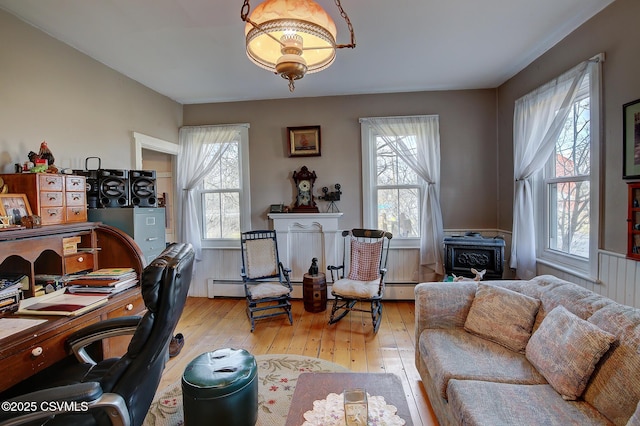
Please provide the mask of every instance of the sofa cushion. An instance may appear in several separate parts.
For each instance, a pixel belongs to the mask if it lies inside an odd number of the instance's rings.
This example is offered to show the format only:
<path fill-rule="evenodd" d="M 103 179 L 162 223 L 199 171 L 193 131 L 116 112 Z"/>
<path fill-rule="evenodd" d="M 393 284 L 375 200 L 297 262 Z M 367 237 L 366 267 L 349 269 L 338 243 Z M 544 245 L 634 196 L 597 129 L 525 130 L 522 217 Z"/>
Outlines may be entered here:
<path fill-rule="evenodd" d="M 538 297 L 541 301 L 541 305 L 533 328 L 534 332 L 540 325 L 545 316 L 556 307 L 561 305 L 580 318 L 587 319 L 601 308 L 610 304 L 616 304 L 612 300 L 581 286 L 550 275 L 543 275 L 534 278 L 530 281 L 523 281 L 539 293 Z"/>
<path fill-rule="evenodd" d="M 526 357 L 548 381 L 565 400 L 575 400 L 582 394 L 591 375 L 597 363 L 615 340 L 615 336 L 580 318 L 570 312 L 562 306 L 558 306 L 551 311 L 542 322 L 538 330 L 532 335 L 526 348 Z"/>
<path fill-rule="evenodd" d="M 452 329 L 426 329 L 421 335 L 419 341 L 419 351 L 436 386 L 442 398 L 447 398 L 447 386 L 450 379 L 470 379 L 523 384 L 539 384 L 546 383 L 544 378 L 527 360 L 524 355 L 510 350 L 495 343 L 467 332 L 461 328 Z"/>
<path fill-rule="evenodd" d="M 448 391 L 450 408 L 458 424 L 471 425 L 543 425 L 547 426 L 554 425 L 562 426 L 569 425 L 612 425 L 610 421 L 589 404 L 582 401 L 565 401 L 560 396 L 550 385 L 521 385 L 468 380 L 454 380 L 450 381 Z"/>
<path fill-rule="evenodd" d="M 583 395 L 584 399 L 605 415 L 616 424 L 624 425 L 637 409 L 640 398 L 640 310 L 631 307 L 618 304 L 611 304 L 599 310 L 587 320 L 602 329 L 616 335 L 617 340 L 603 357 L 600 363 L 594 372 Z M 635 415 L 639 422 L 634 424 L 640 426 L 640 414 Z"/>
<path fill-rule="evenodd" d="M 515 351 L 523 352 L 531 335 L 532 329 L 540 303 L 539 300 L 505 288 L 479 283 L 478 287 L 464 326 L 467 331 L 495 342 Z"/>

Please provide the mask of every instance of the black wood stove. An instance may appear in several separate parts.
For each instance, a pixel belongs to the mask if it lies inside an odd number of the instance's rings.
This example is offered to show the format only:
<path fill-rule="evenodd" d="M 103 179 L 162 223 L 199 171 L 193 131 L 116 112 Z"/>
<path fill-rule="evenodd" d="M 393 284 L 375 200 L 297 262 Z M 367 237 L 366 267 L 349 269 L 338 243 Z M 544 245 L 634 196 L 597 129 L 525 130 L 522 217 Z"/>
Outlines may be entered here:
<path fill-rule="evenodd" d="M 503 274 L 504 266 L 504 252 L 505 242 L 503 238 L 499 237 L 483 237 L 480 233 L 468 232 L 463 236 L 457 236 L 447 237 L 444 239 L 445 255 L 445 271 L 447 275 L 455 274 L 456 276 L 475 277 L 470 268 L 474 268 L 479 271 L 486 269 L 486 273 L 483 278 L 484 280 L 491 279 L 501 279 Z"/>

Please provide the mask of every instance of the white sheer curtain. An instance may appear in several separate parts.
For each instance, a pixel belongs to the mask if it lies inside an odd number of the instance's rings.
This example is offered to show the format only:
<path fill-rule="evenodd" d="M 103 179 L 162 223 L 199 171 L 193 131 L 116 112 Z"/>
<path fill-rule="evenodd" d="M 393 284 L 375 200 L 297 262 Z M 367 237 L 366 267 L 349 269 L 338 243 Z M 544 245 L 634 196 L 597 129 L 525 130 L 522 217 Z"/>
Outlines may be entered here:
<path fill-rule="evenodd" d="M 428 267 L 440 275 L 444 275 L 443 258 L 443 225 L 439 196 L 440 172 L 440 151 L 439 118 L 436 114 L 432 116 L 418 116 L 362 119 L 362 121 L 368 123 L 379 137 L 383 139 L 388 145 L 423 181 L 422 192 L 420 250 L 420 265 Z M 412 152 L 405 144 L 402 139 L 408 135 L 416 135 L 417 141 L 417 153 Z M 421 267 L 420 275 L 424 272 Z"/>
<path fill-rule="evenodd" d="M 517 276 L 522 279 L 530 279 L 536 275 L 536 237 L 532 181 L 532 176 L 544 166 L 553 151 L 558 137 L 562 129 L 581 83 L 593 62 L 586 61 L 516 101 L 514 111 L 514 172 L 515 184 L 512 243 L 510 261 L 510 267 L 516 269 Z"/>
<path fill-rule="evenodd" d="M 196 260 L 201 260 L 201 242 L 200 221 L 197 205 L 200 201 L 196 199 L 197 190 L 203 179 L 217 161 L 218 162 L 230 143 L 239 139 L 240 125 L 221 125 L 219 126 L 204 126 L 182 127 L 179 132 L 179 138 L 180 144 L 177 159 L 177 170 L 178 204 L 178 235 L 179 241 L 191 243 L 194 248 Z"/>

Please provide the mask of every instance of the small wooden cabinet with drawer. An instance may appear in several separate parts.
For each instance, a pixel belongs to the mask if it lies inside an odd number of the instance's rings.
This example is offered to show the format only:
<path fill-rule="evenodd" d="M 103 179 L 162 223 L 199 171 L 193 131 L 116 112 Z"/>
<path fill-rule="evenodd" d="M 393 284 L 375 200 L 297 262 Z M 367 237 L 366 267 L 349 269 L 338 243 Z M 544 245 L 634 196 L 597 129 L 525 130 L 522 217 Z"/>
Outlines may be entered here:
<path fill-rule="evenodd" d="M 8 186 L 9 192 L 26 194 L 32 213 L 41 216 L 41 225 L 48 225 L 87 221 L 86 192 L 86 178 L 82 176 L 41 173 L 21 173 L 19 174 L 6 174 L 0 175 Z"/>

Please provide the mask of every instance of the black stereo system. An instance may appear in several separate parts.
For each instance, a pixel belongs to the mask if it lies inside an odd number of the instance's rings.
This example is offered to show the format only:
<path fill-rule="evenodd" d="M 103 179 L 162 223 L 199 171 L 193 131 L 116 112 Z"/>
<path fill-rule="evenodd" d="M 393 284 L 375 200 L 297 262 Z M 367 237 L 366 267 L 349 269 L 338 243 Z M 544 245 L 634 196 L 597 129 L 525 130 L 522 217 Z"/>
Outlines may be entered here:
<path fill-rule="evenodd" d="M 134 206 L 143 207 L 157 207 L 156 184 L 156 172 L 147 170 L 131 170 L 129 173 L 130 195 L 131 204 Z"/>
<path fill-rule="evenodd" d="M 105 169 L 100 169 L 98 173 L 99 205 L 101 207 L 109 208 L 120 207 L 129 207 L 130 205 L 128 172 L 127 170 Z"/>
<path fill-rule="evenodd" d="M 157 207 L 156 172 L 151 170 L 138 170 L 104 169 L 99 168 L 94 170 L 74 170 L 74 174 L 86 176 L 87 205 L 88 209 L 99 208 L 147 207 Z"/>

